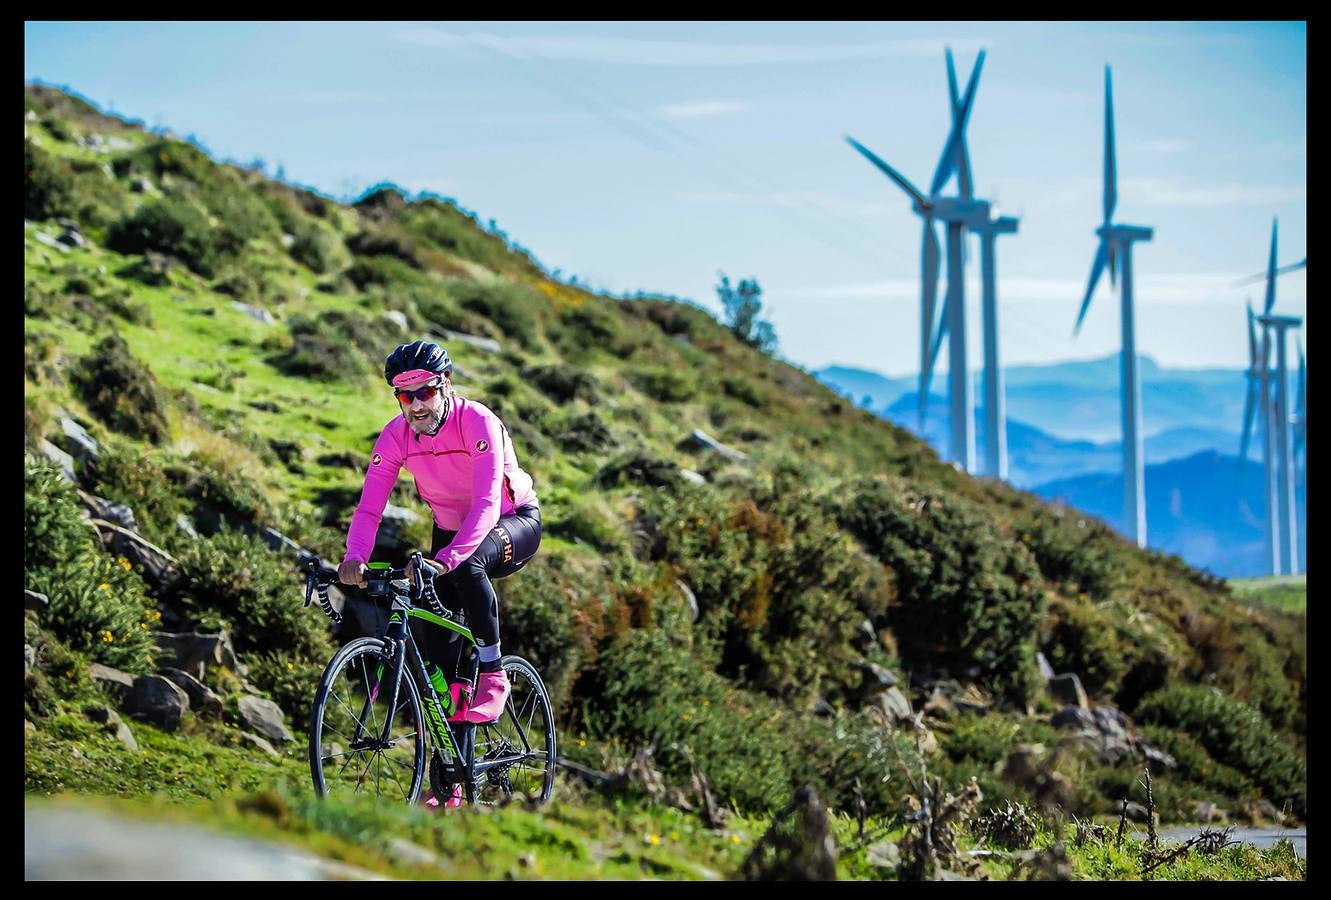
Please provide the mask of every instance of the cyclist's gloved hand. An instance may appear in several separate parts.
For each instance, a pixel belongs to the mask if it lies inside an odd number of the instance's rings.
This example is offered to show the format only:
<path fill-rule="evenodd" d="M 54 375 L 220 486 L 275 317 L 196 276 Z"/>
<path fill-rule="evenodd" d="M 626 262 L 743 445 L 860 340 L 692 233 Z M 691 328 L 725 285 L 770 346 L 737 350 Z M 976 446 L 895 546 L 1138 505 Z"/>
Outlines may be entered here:
<path fill-rule="evenodd" d="M 427 570 L 425 574 L 430 577 L 436 577 L 445 573 L 446 569 L 441 563 L 427 557 L 422 557 Z M 413 569 L 413 564 L 409 561 L 406 573 L 408 583 L 412 583 L 414 578 Z"/>
<path fill-rule="evenodd" d="M 368 570 L 364 562 L 357 560 L 345 560 L 338 567 L 338 580 L 345 585 L 355 585 L 363 588 L 367 584 L 364 575 Z"/>

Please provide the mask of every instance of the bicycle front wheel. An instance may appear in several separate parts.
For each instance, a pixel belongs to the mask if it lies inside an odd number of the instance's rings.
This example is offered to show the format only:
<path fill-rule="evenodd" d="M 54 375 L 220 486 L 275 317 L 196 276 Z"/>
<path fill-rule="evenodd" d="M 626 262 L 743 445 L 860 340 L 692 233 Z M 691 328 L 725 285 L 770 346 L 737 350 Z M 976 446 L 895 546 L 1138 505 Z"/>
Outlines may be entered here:
<path fill-rule="evenodd" d="M 418 687 L 404 664 L 390 729 L 388 725 L 393 655 L 392 643 L 378 638 L 360 638 L 345 645 L 332 659 L 321 678 L 312 707 L 309 736 L 309 758 L 315 790 L 322 797 L 351 797 L 363 794 L 410 805 L 418 799 L 426 767 L 426 741 L 422 705 Z"/>
<path fill-rule="evenodd" d="M 477 780 L 477 802 L 498 803 L 511 797 L 538 802 L 548 801 L 553 791 L 556 760 L 556 734 L 551 704 L 545 687 L 534 666 L 520 657 L 504 656 L 501 661 L 511 686 L 511 693 L 503 712 L 495 722 L 477 725 L 475 756 L 477 763 L 498 762 Z"/>

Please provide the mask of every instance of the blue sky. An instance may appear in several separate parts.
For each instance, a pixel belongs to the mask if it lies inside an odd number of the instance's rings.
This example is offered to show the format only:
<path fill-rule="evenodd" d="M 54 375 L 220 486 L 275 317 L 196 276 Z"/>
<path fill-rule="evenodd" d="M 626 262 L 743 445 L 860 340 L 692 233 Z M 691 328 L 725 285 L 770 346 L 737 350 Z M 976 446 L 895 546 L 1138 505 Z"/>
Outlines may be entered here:
<path fill-rule="evenodd" d="M 1245 366 L 1244 299 L 1261 300 L 1261 285 L 1233 289 L 1230 280 L 1265 268 L 1272 217 L 1280 217 L 1280 263 L 1306 256 L 1306 26 L 1302 23 L 758 23 L 407 23 L 28 23 L 25 27 L 25 79 L 67 86 L 107 110 L 196 138 L 215 155 L 242 163 L 261 158 L 291 180 L 345 199 L 382 180 L 452 198 L 530 250 L 544 265 L 613 293 L 643 290 L 684 296 L 717 311 L 717 272 L 758 279 L 785 358 L 811 369 L 836 362 L 901 375 L 918 371 L 920 226 L 903 193 L 844 144 L 847 132 L 926 188 L 950 128 L 944 46 L 953 48 L 963 86 L 980 48 L 987 53 L 967 134 L 976 192 L 1022 220 L 1018 234 L 1000 240 L 998 260 L 1002 356 L 1007 365 L 1101 356 L 1119 350 L 1118 296 L 1101 287 L 1077 339 L 1072 328 L 1095 251 L 1102 193 L 1104 65 L 1112 64 L 1119 181 L 1116 221 L 1154 227 L 1155 239 L 1135 248 L 1138 346 L 1167 367 Z M 973 366 L 979 363 L 978 246 L 972 246 L 967 289 Z M 1276 310 L 1304 315 L 1306 272 L 1281 277 Z"/>

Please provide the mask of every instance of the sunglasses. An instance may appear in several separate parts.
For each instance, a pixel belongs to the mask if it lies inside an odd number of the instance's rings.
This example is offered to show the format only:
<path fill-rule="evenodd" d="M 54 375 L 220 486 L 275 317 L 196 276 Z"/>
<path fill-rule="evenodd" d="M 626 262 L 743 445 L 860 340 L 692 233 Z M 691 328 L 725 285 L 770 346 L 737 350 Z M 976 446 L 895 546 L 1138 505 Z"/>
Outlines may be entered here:
<path fill-rule="evenodd" d="M 394 389 L 394 396 L 402 403 L 410 403 L 417 399 L 424 401 L 430 401 L 439 391 L 441 386 L 439 382 L 434 382 L 416 390 Z"/>

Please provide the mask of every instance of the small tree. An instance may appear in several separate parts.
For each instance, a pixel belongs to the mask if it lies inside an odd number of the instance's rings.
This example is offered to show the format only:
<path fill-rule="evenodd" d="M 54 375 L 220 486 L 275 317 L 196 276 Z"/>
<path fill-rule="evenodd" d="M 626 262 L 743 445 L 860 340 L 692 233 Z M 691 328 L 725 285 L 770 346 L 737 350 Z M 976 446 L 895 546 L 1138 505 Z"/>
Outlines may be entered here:
<path fill-rule="evenodd" d="M 716 288 L 725 312 L 727 325 L 739 339 L 764 352 L 771 352 L 778 345 L 774 329 L 770 322 L 757 318 L 762 309 L 761 295 L 762 290 L 755 279 L 741 280 L 737 287 L 732 287 L 724 273 L 720 273 L 721 283 Z"/>

